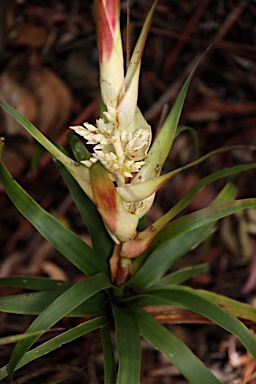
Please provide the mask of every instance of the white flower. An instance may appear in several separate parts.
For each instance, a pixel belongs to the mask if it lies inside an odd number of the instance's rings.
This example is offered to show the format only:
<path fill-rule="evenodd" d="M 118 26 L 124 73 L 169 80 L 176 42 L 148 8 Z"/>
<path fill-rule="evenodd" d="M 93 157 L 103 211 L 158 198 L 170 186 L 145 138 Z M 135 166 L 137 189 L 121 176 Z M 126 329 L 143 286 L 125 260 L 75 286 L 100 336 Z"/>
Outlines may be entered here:
<path fill-rule="evenodd" d="M 107 107 L 107 111 L 103 112 L 104 115 L 108 121 L 113 123 L 116 124 L 117 124 L 117 111 L 114 107 L 108 106 Z"/>
<path fill-rule="evenodd" d="M 146 155 L 151 139 L 151 134 L 148 130 L 141 128 L 138 129 L 138 130 L 133 133 L 131 132 L 128 133 L 124 130 L 121 135 L 121 141 L 123 145 L 126 156 L 130 158 L 130 159 L 139 160 L 143 159 L 147 156 Z"/>
<path fill-rule="evenodd" d="M 107 121 L 101 118 L 98 119 L 95 126 L 86 122 L 81 126 L 71 127 L 75 132 L 87 140 L 87 144 L 94 145 L 92 158 L 81 162 L 88 167 L 98 160 L 103 164 L 108 171 L 111 179 L 119 185 L 124 185 L 128 178 L 128 182 L 133 178 L 134 174 L 138 172 L 144 164 L 144 160 L 147 154 L 151 139 L 151 131 L 148 125 L 144 128 L 140 126 L 136 128 L 137 122 L 126 129 L 119 129 L 117 110 L 109 105 L 104 115 Z"/>

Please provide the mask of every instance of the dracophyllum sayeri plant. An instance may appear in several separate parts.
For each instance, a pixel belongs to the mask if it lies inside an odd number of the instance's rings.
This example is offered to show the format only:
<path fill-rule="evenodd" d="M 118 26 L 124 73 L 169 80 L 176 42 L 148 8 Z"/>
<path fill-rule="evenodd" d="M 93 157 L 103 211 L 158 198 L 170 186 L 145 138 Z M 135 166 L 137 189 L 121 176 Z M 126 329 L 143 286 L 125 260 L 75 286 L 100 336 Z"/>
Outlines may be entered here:
<path fill-rule="evenodd" d="M 152 5 L 141 32 L 125 73 L 119 18 L 120 14 L 120 2 L 116 0 L 96 0 L 95 5 L 100 69 L 99 73 L 102 107 L 102 114 L 94 124 L 86 123 L 72 128 L 68 140 L 74 154 L 75 160 L 68 156 L 63 148 L 52 143 L 18 112 L 1 101 L 1 106 L 15 118 L 37 141 L 51 153 L 59 170 L 90 233 L 92 241 L 91 247 L 75 234 L 42 208 L 14 181 L 4 165 L 0 163 L 0 175 L 5 190 L 18 209 L 53 246 L 85 275 L 85 279 L 75 284 L 41 277 L 8 277 L 0 279 L 0 284 L 18 287 L 34 291 L 29 294 L 12 295 L 0 298 L 0 310 L 13 313 L 38 315 L 24 334 L 14 336 L 11 340 L 19 341 L 13 350 L 8 366 L 0 369 L 0 380 L 8 375 L 12 381 L 14 371 L 35 359 L 95 329 L 100 328 L 104 355 L 105 383 L 136 384 L 140 383 L 140 370 L 141 356 L 140 337 L 144 338 L 161 351 L 191 383 L 221 383 L 186 345 L 151 315 L 150 308 L 165 306 L 165 318 L 167 322 L 186 321 L 179 312 L 179 306 L 193 312 L 193 319 L 208 319 L 237 336 L 256 359 L 256 338 L 239 319 L 256 322 L 256 309 L 223 296 L 201 290 L 196 290 L 180 284 L 194 275 L 208 270 L 205 263 L 171 273 L 170 269 L 177 260 L 212 234 L 217 220 L 240 210 L 256 207 L 256 198 L 235 200 L 236 188 L 232 183 L 227 183 L 208 207 L 175 219 L 203 187 L 221 178 L 256 168 L 255 162 L 222 169 L 198 181 L 187 194 L 163 216 L 147 228 L 143 228 L 142 222 L 153 203 L 155 194 L 160 187 L 182 170 L 200 163 L 210 156 L 231 149 L 227 148 L 217 149 L 174 171 L 161 175 L 161 171 L 175 138 L 183 129 L 177 128 L 181 111 L 193 71 L 182 88 L 170 112 L 153 142 L 151 128 L 137 106 L 139 77 L 142 55 L 156 3 Z M 31 349 L 36 340 L 63 317 L 85 317 L 82 323 Z M 116 364 L 112 342 L 111 332 L 115 332 L 118 360 Z M 89 144 L 90 152 L 84 144 Z"/>

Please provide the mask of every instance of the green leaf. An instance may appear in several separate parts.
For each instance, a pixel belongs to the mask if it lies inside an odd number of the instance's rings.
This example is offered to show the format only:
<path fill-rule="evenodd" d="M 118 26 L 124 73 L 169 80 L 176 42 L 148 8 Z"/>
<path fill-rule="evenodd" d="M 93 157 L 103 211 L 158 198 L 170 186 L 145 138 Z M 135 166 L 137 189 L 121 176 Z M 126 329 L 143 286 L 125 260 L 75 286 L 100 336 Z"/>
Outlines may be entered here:
<path fill-rule="evenodd" d="M 149 252 L 154 250 L 160 247 L 165 244 L 172 239 L 178 236 L 216 221 L 222 218 L 232 214 L 238 211 L 251 208 L 256 207 L 256 198 L 251 198 L 249 199 L 238 200 L 217 204 L 197 211 L 184 216 L 173 221 L 161 230 L 157 235 L 152 242 L 149 247 Z"/>
<path fill-rule="evenodd" d="M 173 207 L 165 214 L 143 231 L 139 233 L 136 239 L 128 241 L 122 246 L 121 254 L 123 257 L 132 258 L 138 257 L 141 253 L 147 249 L 149 245 L 161 230 L 165 227 L 167 223 L 180 213 L 193 199 L 202 188 L 210 183 L 219 179 L 242 171 L 254 169 L 256 167 L 256 163 L 234 167 L 225 169 L 224 169 L 206 177 L 195 184 L 187 194 Z M 143 183 L 140 183 L 136 185 L 129 184 L 125 192 L 126 198 L 123 193 L 125 191 L 120 192 L 120 188 L 126 188 L 124 187 L 118 187 L 117 190 L 124 200 L 130 195 L 130 200 L 135 197 L 137 201 L 139 195 L 141 197 L 149 185 L 145 186 L 146 183 L 153 183 L 151 192 L 155 192 L 153 187 L 156 180 L 149 180 Z M 169 175 L 180 171 L 182 168 L 169 173 Z M 132 191 L 129 187 L 136 187 L 136 191 Z M 165 178 L 168 174 L 161 176 L 157 179 Z M 202 157 L 194 162 L 195 163 L 201 161 Z M 144 189 L 143 184 L 146 188 Z"/>
<path fill-rule="evenodd" d="M 112 307 L 114 320 L 115 322 L 117 347 L 119 359 L 118 375 L 117 384 L 140 384 L 140 372 L 141 356 L 140 337 L 135 315 L 134 314 L 131 308 L 125 307 L 118 307 L 113 304 Z"/>
<path fill-rule="evenodd" d="M 137 71 L 138 67 L 140 67 L 144 48 L 147 38 L 154 11 L 157 4 L 157 0 L 156 0 L 151 7 L 151 8 L 143 25 L 140 35 L 138 39 L 135 47 L 132 54 L 125 78 L 125 89 L 129 88 Z"/>
<path fill-rule="evenodd" d="M 72 341 L 108 323 L 108 319 L 105 317 L 100 317 L 95 319 L 87 321 L 87 322 L 80 324 L 72 329 L 67 331 L 56 337 L 35 348 L 28 352 L 22 357 L 17 366 L 15 370 L 22 367 L 32 361 L 50 352 L 59 348 L 64 344 Z M 8 375 L 7 370 L 7 366 L 0 369 L 0 380 L 4 379 Z"/>
<path fill-rule="evenodd" d="M 192 248 L 204 241 L 213 231 L 214 223 L 212 223 L 184 234 L 172 240 L 150 254 L 147 251 L 133 261 L 133 267 L 134 275 L 127 284 L 133 284 L 144 288 L 153 284 L 170 269 L 172 265 Z M 212 203 L 212 204 L 216 204 L 230 200 L 234 198 L 236 194 L 236 187 L 229 182 L 222 190 Z"/>
<path fill-rule="evenodd" d="M 39 144 L 37 144 L 33 154 L 32 157 L 30 164 L 30 168 L 32 173 L 35 172 L 40 160 L 45 152 L 45 149 Z"/>
<path fill-rule="evenodd" d="M 137 228 L 137 231 L 140 232 L 144 230 L 146 222 L 147 216 L 147 214 L 146 214 L 140 218 L 139 221 Z"/>
<path fill-rule="evenodd" d="M 169 242 L 160 248 L 156 250 L 146 258 L 143 264 L 129 281 L 127 284 L 130 285 L 134 285 L 138 287 L 148 287 L 156 282 L 174 265 L 177 260 L 183 256 L 188 252 L 196 245 L 205 240 L 205 238 L 209 236 L 213 229 L 214 224 L 210 224 L 184 234 L 173 239 Z"/>
<path fill-rule="evenodd" d="M 158 281 L 155 285 L 155 286 L 159 286 L 159 285 L 163 286 L 170 285 L 179 284 L 191 278 L 196 275 L 204 273 L 208 271 L 209 267 L 208 263 L 204 263 L 199 265 L 187 267 L 173 273 L 172 273 Z"/>
<path fill-rule="evenodd" d="M 15 295 L 8 296 L 4 297 L 0 297 L 0 311 L 8 313 L 22 314 L 31 315 L 38 315 L 44 310 L 57 298 L 63 293 L 63 289 L 58 291 L 45 291 L 30 293 L 26 293 Z M 104 299 L 104 293 L 97 293 L 73 310 L 65 316 L 73 317 L 94 316 L 103 314 L 104 310 L 102 303 Z"/>
<path fill-rule="evenodd" d="M 8 296 L 0 298 L 0 310 L 7 313 L 23 314 L 27 314 L 36 315 L 41 313 L 46 307 L 63 293 L 61 289 L 60 291 L 51 291 L 30 293 L 26 293 L 15 295 Z"/>
<path fill-rule="evenodd" d="M 67 134 L 67 138 L 72 150 L 76 160 L 79 164 L 82 160 L 90 160 L 91 156 L 90 152 L 89 152 L 80 139 L 77 135 L 72 132 L 71 132 Z"/>
<path fill-rule="evenodd" d="M 26 332 L 34 332 L 43 329 L 48 329 L 58 322 L 61 318 L 65 316 L 96 293 L 112 286 L 108 278 L 102 273 L 101 273 L 84 280 L 76 284 L 63 293 L 42 312 L 30 326 Z M 8 372 L 11 379 L 17 365 L 23 356 L 38 338 L 38 335 L 20 341 L 13 350 L 8 367 Z"/>
<path fill-rule="evenodd" d="M 238 301 L 222 295 L 217 294 L 213 292 L 202 290 L 197 290 L 196 292 L 201 295 L 205 299 L 210 301 L 223 307 L 229 312 L 233 315 L 241 319 L 251 321 L 255 323 L 256 321 L 256 308 L 246 303 L 240 302 Z"/>
<path fill-rule="evenodd" d="M 186 208 L 193 199 L 202 188 L 222 178 L 230 176 L 244 171 L 251 170 L 256 168 L 256 163 L 251 163 L 253 164 L 248 164 L 236 166 L 229 168 L 222 169 L 222 170 L 212 174 L 202 179 L 194 185 L 186 195 L 174 206 L 164 215 L 154 223 L 151 227 L 150 231 L 157 230 L 161 229 L 161 228 L 176 216 L 185 208 Z"/>
<path fill-rule="evenodd" d="M 78 306 L 69 313 L 66 315 L 69 317 L 81 317 L 94 316 L 103 315 L 105 312 L 104 303 L 106 299 L 105 293 L 103 292 L 99 292 L 94 295 Z"/>
<path fill-rule="evenodd" d="M 40 291 L 53 291 L 63 289 L 61 288 L 66 289 L 73 285 L 73 284 L 67 281 L 52 279 L 44 277 L 35 277 L 21 276 L 15 277 L 11 276 L 13 277 L 8 277 L 0 278 L 0 286 L 6 286 L 23 288 L 31 290 Z"/>
<path fill-rule="evenodd" d="M 61 162 L 65 166 L 81 187 L 90 198 L 92 198 L 91 188 L 89 182 L 89 172 L 87 168 L 83 165 L 76 162 L 66 155 L 61 151 L 42 134 L 33 124 L 12 107 L 5 103 L 0 101 L 0 106 L 4 109 L 26 129 L 46 150 L 48 150 L 51 155 Z"/>
<path fill-rule="evenodd" d="M 116 377 L 115 360 L 113 348 L 109 326 L 110 325 L 106 325 L 102 327 L 101 328 L 101 335 L 103 348 L 104 360 L 104 383 L 107 384 L 115 384 L 116 382 Z"/>
<path fill-rule="evenodd" d="M 74 161 L 64 154 L 58 149 L 55 146 L 55 145 L 48 140 L 32 123 L 19 113 L 19 112 L 9 105 L 1 101 L 0 102 L 0 107 L 1 107 L 6 111 L 24 127 L 37 141 L 55 157 L 60 161 L 71 165 L 75 162 Z"/>
<path fill-rule="evenodd" d="M 129 125 L 129 129 L 135 126 L 143 126 L 144 130 L 147 126 L 149 134 L 151 134 L 151 130 L 146 121 L 140 112 L 137 106 L 138 92 L 139 82 L 139 78 L 141 63 L 142 56 L 147 37 L 149 31 L 150 25 L 157 2 L 156 0 L 153 3 L 145 21 L 139 37 L 137 42 L 134 48 L 132 56 L 131 56 L 124 81 L 124 86 L 125 92 L 120 92 L 121 97 L 119 97 L 117 108 L 119 119 L 119 123 L 122 124 Z M 139 121 L 136 116 L 137 112 L 140 116 Z M 100 79 L 106 81 L 106 76 Z M 112 69 L 113 75 L 116 71 Z M 108 64 L 110 67 L 111 65 L 109 62 Z"/>
<path fill-rule="evenodd" d="M 225 147 L 212 151 L 201 157 L 181 167 L 157 177 L 150 178 L 145 181 L 141 180 L 135 184 L 132 183 L 116 187 L 117 192 L 118 192 L 124 201 L 128 202 L 138 202 L 149 197 L 155 193 L 169 180 L 179 173 L 187 169 L 195 166 L 201 163 L 211 156 L 221 153 L 236 149 L 244 149 L 248 150 L 248 148 L 244 146 L 234 146 L 232 147 Z M 215 173 L 201 180 L 190 190 L 188 194 L 184 196 L 180 204 L 184 204 L 180 210 L 186 207 L 200 189 L 209 184 L 221 178 L 244 171 L 254 169 L 256 168 L 256 163 L 251 163 L 249 164 L 242 165 L 235 167 L 231 167 Z M 173 217 L 173 209 L 176 209 L 176 205 L 174 208 L 154 223 L 154 225 L 157 229 L 157 224 L 166 223 Z"/>
<path fill-rule="evenodd" d="M 236 336 L 250 352 L 255 359 L 256 357 L 256 339 L 253 335 L 242 322 L 222 308 L 209 300 L 205 299 L 202 295 L 192 288 L 181 286 L 175 286 L 166 288 L 150 289 L 144 292 L 145 296 L 166 300 L 170 300 L 170 304 L 176 303 L 207 318 Z"/>
<path fill-rule="evenodd" d="M 112 240 L 106 230 L 105 226 L 99 213 L 95 205 L 83 191 L 74 179 L 60 162 L 56 162 L 59 171 L 65 182 L 71 194 L 81 216 L 89 231 L 91 237 L 93 248 L 98 257 L 103 258 L 106 262 L 111 256 L 113 251 L 114 245 Z"/>
<path fill-rule="evenodd" d="M 102 271 L 107 274 L 109 269 L 107 264 L 95 254 L 95 253 L 85 242 L 37 204 L 19 185 L 11 176 L 2 163 L 0 165 L 0 178 L 9 197 L 17 208 L 34 226 L 48 242 L 54 246 L 59 252 L 84 273 L 89 276 Z"/>
<path fill-rule="evenodd" d="M 221 384 L 217 379 L 192 352 L 184 343 L 157 321 L 143 310 L 136 308 L 135 311 L 141 336 L 145 339 L 166 356 L 166 357 L 189 381 L 192 384 L 200 384 L 204 383 L 211 384 Z"/>
<path fill-rule="evenodd" d="M 18 341 L 29 337 L 32 336 L 41 334 L 47 331 L 45 330 L 38 330 L 40 331 L 30 333 L 14 335 L 12 335 L 0 338 L 0 346 L 3 345 L 10 344 Z"/>
<path fill-rule="evenodd" d="M 148 153 L 148 155 L 145 161 L 145 164 L 133 179 L 132 184 L 137 184 L 138 181 L 142 181 L 159 176 L 163 166 L 172 146 L 180 116 L 186 95 L 189 85 L 196 69 L 197 64 L 187 79 L 181 90 L 178 95 L 174 104 L 161 129 L 159 134 L 155 139 Z"/>

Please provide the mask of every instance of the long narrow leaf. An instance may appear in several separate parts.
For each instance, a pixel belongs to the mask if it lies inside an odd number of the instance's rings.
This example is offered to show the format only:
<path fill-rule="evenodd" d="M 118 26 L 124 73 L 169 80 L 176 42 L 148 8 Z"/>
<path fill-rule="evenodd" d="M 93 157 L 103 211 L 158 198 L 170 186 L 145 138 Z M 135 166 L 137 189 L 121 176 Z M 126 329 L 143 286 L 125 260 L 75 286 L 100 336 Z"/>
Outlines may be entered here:
<path fill-rule="evenodd" d="M 154 141 L 152 146 L 145 161 L 145 164 L 134 178 L 132 182 L 134 185 L 139 181 L 143 181 L 151 178 L 159 176 L 162 169 L 164 163 L 169 153 L 172 146 L 173 141 L 175 137 L 177 127 L 184 102 L 188 88 L 193 76 L 196 69 L 197 65 L 196 65 L 187 79 L 181 90 L 178 95 L 174 104 L 171 110 L 162 127 L 160 132 Z"/>
<path fill-rule="evenodd" d="M 143 25 L 143 27 L 135 47 L 131 58 L 130 61 L 125 78 L 125 83 L 126 89 L 129 87 L 137 70 L 138 67 L 140 67 L 143 52 L 149 31 L 150 26 L 153 15 L 157 2 L 157 0 L 155 0 L 151 8 Z"/>
<path fill-rule="evenodd" d="M 55 146 L 55 145 L 48 140 L 32 123 L 23 116 L 15 109 L 9 105 L 1 101 L 0 102 L 0 107 L 1 107 L 6 111 L 24 127 L 37 141 L 55 157 L 59 159 L 58 160 L 66 162 L 72 164 L 73 161 L 64 154 L 58 149 Z"/>
<path fill-rule="evenodd" d="M 101 257 L 105 260 L 109 259 L 112 253 L 114 245 L 106 229 L 102 219 L 95 205 L 89 197 L 84 192 L 76 181 L 67 170 L 62 163 L 56 160 L 56 165 L 66 184 L 80 213 L 82 218 L 88 229 L 91 237 L 93 248 L 99 257 Z M 88 160 L 91 156 L 90 154 L 79 138 L 72 132 L 67 135 L 69 143 L 76 159 L 78 163 L 84 160 Z M 64 148 L 57 144 L 58 148 L 65 153 Z"/>
<path fill-rule="evenodd" d="M 108 319 L 105 317 L 100 317 L 95 319 L 90 320 L 71 329 L 35 348 L 28 352 L 22 357 L 17 366 L 15 370 L 22 367 L 32 361 L 50 352 L 59 348 L 64 344 L 72 341 L 108 323 Z M 8 375 L 7 370 L 7 366 L 0 369 L 0 380 L 4 379 Z"/>
<path fill-rule="evenodd" d="M 4 297 L 0 297 L 0 311 L 8 313 L 22 314 L 29 315 L 38 315 L 44 310 L 56 299 L 63 293 L 63 289 L 58 291 L 53 291 L 26 293 L 15 295 L 8 296 Z M 102 303 L 104 299 L 104 293 L 98 293 L 81 304 L 65 316 L 73 317 L 94 316 L 103 314 L 104 310 L 102 306 Z"/>
<path fill-rule="evenodd" d="M 176 303 L 207 318 L 236 336 L 244 345 L 252 355 L 256 359 L 256 339 L 243 323 L 224 309 L 209 300 L 205 299 L 202 295 L 198 294 L 194 289 L 187 287 L 174 285 L 174 286 L 167 288 L 149 289 L 144 294 L 151 297 L 166 300 L 170 300 L 170 304 Z"/>
<path fill-rule="evenodd" d="M 202 188 L 222 178 L 226 177 L 243 172 L 254 169 L 256 168 L 256 163 L 241 165 L 223 169 L 205 177 L 195 184 L 185 196 L 179 200 L 179 202 L 174 206 L 164 215 L 153 224 L 153 228 L 156 230 L 159 230 L 176 216 L 185 208 L 186 208 L 193 199 Z"/>
<path fill-rule="evenodd" d="M 88 160 L 90 159 L 92 155 L 90 153 L 84 145 L 80 139 L 74 132 L 71 132 L 67 134 L 67 138 L 72 150 L 76 160 L 79 164 L 82 160 Z"/>
<path fill-rule="evenodd" d="M 46 330 L 39 330 L 39 331 L 31 333 L 22 334 L 14 335 L 10 335 L 5 337 L 1 337 L 0 340 L 0 346 L 9 344 L 14 343 L 25 338 L 39 334 L 43 333 L 41 332 L 46 332 Z"/>
<path fill-rule="evenodd" d="M 47 150 L 51 153 L 51 155 L 63 163 L 68 170 L 76 180 L 88 196 L 92 199 L 91 188 L 89 182 L 89 176 L 88 169 L 84 166 L 76 162 L 67 156 L 61 151 L 42 134 L 33 124 L 12 107 L 4 102 L 0 101 L 0 106 L 4 109 L 15 119 Z"/>
<path fill-rule="evenodd" d="M 206 239 L 212 231 L 214 224 L 210 224 L 189 232 L 177 237 L 158 249 L 153 252 L 147 257 L 142 266 L 134 275 L 129 281 L 128 284 L 134 285 L 138 287 L 148 287 L 152 285 L 160 279 L 175 263 L 179 259 L 192 249 L 191 248 L 198 244 Z"/>
<path fill-rule="evenodd" d="M 23 314 L 28 314 L 35 315 L 39 314 L 49 305 L 61 295 L 64 291 L 49 291 L 43 292 L 26 293 L 15 295 L 0 297 L 0 311 L 8 313 Z"/>
<path fill-rule="evenodd" d="M 199 244 L 207 238 L 213 232 L 214 223 L 212 223 L 184 234 L 168 242 L 163 246 L 157 249 L 150 254 L 148 250 L 141 256 L 134 260 L 133 265 L 133 269 L 137 272 L 130 280 L 128 284 L 133 284 L 142 287 L 147 287 L 155 283 L 162 276 L 163 276 L 176 261 L 185 254 L 193 247 Z M 216 204 L 230 200 L 234 198 L 236 194 L 236 189 L 234 185 L 229 182 L 223 189 L 213 202 L 212 204 Z"/>
<path fill-rule="evenodd" d="M 242 210 L 256 207 L 256 198 L 252 198 L 248 199 L 238 200 L 222 203 L 209 207 L 205 208 L 182 217 L 173 221 L 159 232 L 158 234 L 152 242 L 149 250 L 154 250 L 160 247 L 165 244 L 172 239 L 182 234 L 211 223 L 236 212 Z"/>
<path fill-rule="evenodd" d="M 106 261 L 110 258 L 113 250 L 114 244 L 112 240 L 106 230 L 105 226 L 99 213 L 95 205 L 83 191 L 74 179 L 66 169 L 60 162 L 57 162 L 57 167 L 67 186 L 80 213 L 82 218 L 86 225 L 89 231 L 91 237 L 93 248 L 98 257 L 102 258 Z"/>
<path fill-rule="evenodd" d="M 157 321 L 143 310 L 136 308 L 135 311 L 141 336 L 163 353 L 170 362 L 188 379 L 191 384 L 221 384 L 217 379 L 192 352 L 184 343 Z"/>
<path fill-rule="evenodd" d="M 94 251 L 81 239 L 36 203 L 19 185 L 12 177 L 2 163 L 0 165 L 0 178 L 9 197 L 17 208 L 34 226 L 48 242 L 52 244 L 56 249 L 79 269 L 89 276 L 102 271 L 103 272 L 108 273 L 108 265 L 100 258 L 98 258 Z"/>
<path fill-rule="evenodd" d="M 0 278 L 0 286 L 6 286 L 23 288 L 31 290 L 42 291 L 53 291 L 63 289 L 61 288 L 66 289 L 72 286 L 72 283 L 71 283 L 67 281 L 52 279 L 44 277 L 35 277 L 23 276 L 13 277 L 14 276 L 10 277 Z"/>
<path fill-rule="evenodd" d="M 26 332 L 33 332 L 42 329 L 48 329 L 58 322 L 63 317 L 69 313 L 78 306 L 96 293 L 111 286 L 109 279 L 102 273 L 100 273 L 76 284 L 67 290 L 46 308 L 36 319 L 30 326 Z M 8 367 L 8 372 L 11 379 L 17 365 L 23 356 L 38 338 L 40 336 L 35 336 L 24 340 L 22 340 L 16 345 L 10 359 Z"/>
<path fill-rule="evenodd" d="M 214 150 L 187 164 L 181 167 L 157 177 L 150 178 L 145 181 L 141 180 L 139 183 L 135 184 L 130 183 L 116 188 L 122 199 L 128 202 L 140 201 L 143 199 L 147 198 L 157 191 L 169 180 L 178 174 L 187 169 L 198 165 L 210 157 L 214 155 L 236 149 L 244 149 L 248 150 L 249 147 L 237 145 L 239 146 L 225 147 Z M 256 162 L 228 168 L 227 168 L 212 174 L 198 182 L 182 199 L 183 206 L 180 210 L 186 207 L 200 189 L 209 184 L 221 178 L 225 177 L 244 171 L 250 170 L 256 168 Z M 169 218 L 169 212 L 165 215 L 163 220 L 165 224 L 174 216 L 170 210 L 171 215 Z M 155 223 L 161 223 L 160 219 Z"/>
<path fill-rule="evenodd" d="M 111 336 L 110 332 L 109 325 L 106 325 L 101 328 L 101 335 L 103 348 L 104 360 L 104 383 L 107 384 L 115 384 L 116 382 L 116 376 L 115 361 L 112 342 L 111 340 Z"/>
<path fill-rule="evenodd" d="M 131 308 L 122 307 L 118 307 L 114 304 L 112 305 L 113 315 L 114 319 L 116 328 L 116 337 L 119 360 L 118 375 L 117 384 L 140 384 L 140 370 L 141 358 L 140 337 L 135 315 L 134 314 Z"/>
<path fill-rule="evenodd" d="M 189 279 L 198 274 L 200 274 L 208 271 L 209 267 L 207 263 L 204 263 L 199 265 L 187 267 L 180 270 L 176 272 L 172 273 L 165 277 L 160 280 L 156 284 L 157 286 L 161 285 L 162 286 L 164 285 L 179 284 Z"/>
<path fill-rule="evenodd" d="M 138 257 L 141 253 L 147 249 L 149 245 L 161 230 L 165 227 L 167 223 L 180 213 L 193 199 L 200 190 L 202 188 L 212 182 L 224 177 L 229 176 L 235 173 L 256 168 L 256 163 L 234 167 L 228 168 L 217 172 L 211 175 L 210 175 L 196 183 L 192 189 L 173 207 L 145 230 L 139 233 L 135 240 L 131 240 L 122 245 L 121 256 L 129 258 L 134 258 Z M 154 180 L 149 180 L 147 182 L 135 185 L 130 184 L 127 188 L 132 187 L 131 188 L 139 186 L 139 190 L 135 194 L 136 198 L 143 194 L 144 189 L 143 185 L 146 183 L 149 183 Z M 175 171 L 169 173 L 171 174 L 180 171 L 183 167 Z M 130 199 L 132 198 L 134 191 L 130 194 L 128 193 Z M 153 188 L 150 192 L 155 192 L 154 187 L 150 186 Z M 159 176 L 159 179 L 168 175 Z M 119 193 L 120 193 L 119 188 L 117 188 Z M 196 162 L 200 160 L 199 158 Z"/>
<path fill-rule="evenodd" d="M 204 298 L 225 308 L 229 312 L 233 314 L 235 316 L 241 319 L 251 321 L 255 323 L 256 321 L 256 308 L 246 303 L 240 302 L 236 300 L 230 298 L 213 292 L 202 290 L 196 290 L 197 294 L 199 294 Z"/>
<path fill-rule="evenodd" d="M 148 33 L 154 10 L 158 1 L 156 0 L 153 3 L 145 21 L 140 35 L 136 44 L 131 58 L 129 64 L 125 78 L 124 82 L 125 90 L 124 94 L 120 98 L 118 105 L 119 122 L 127 124 L 136 123 L 136 113 L 134 117 L 134 112 L 138 109 L 137 105 L 139 82 L 139 78 L 141 63 L 142 56 Z M 142 126 L 148 125 L 142 115 L 141 123 L 144 119 Z M 104 78 L 105 82 L 107 80 Z"/>

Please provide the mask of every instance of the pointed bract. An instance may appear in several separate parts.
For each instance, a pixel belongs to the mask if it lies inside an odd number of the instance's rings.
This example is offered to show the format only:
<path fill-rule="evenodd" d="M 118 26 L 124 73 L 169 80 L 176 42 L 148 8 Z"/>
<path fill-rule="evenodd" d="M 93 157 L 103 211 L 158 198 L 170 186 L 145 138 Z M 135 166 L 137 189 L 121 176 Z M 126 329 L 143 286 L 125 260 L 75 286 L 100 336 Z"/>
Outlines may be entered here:
<path fill-rule="evenodd" d="M 127 258 L 128 259 L 132 259 L 137 257 L 145 251 L 146 251 L 151 242 L 156 235 L 158 233 L 156 233 L 144 239 L 137 239 L 126 242 L 122 245 L 121 251 L 120 253 L 121 257 Z"/>
<path fill-rule="evenodd" d="M 132 81 L 130 85 L 125 91 L 124 95 L 119 104 L 117 109 L 119 118 L 119 122 L 121 129 L 123 129 L 132 123 L 133 121 L 137 105 L 138 93 L 138 88 L 140 69 L 140 63 L 139 63 L 133 76 Z"/>
<path fill-rule="evenodd" d="M 141 60 L 149 30 L 152 18 L 157 2 L 156 0 L 153 4 L 143 25 L 143 27 L 133 52 L 125 78 L 125 91 L 123 95 L 121 95 L 119 105 L 118 107 L 119 119 L 121 126 L 126 126 L 132 123 L 136 108 L 137 104 L 138 95 L 139 77 L 141 64 Z"/>
<path fill-rule="evenodd" d="M 98 42 L 100 66 L 100 83 L 102 99 L 105 105 L 109 105 L 113 107 L 116 107 L 121 93 L 124 86 L 124 73 L 123 54 L 119 18 L 120 20 L 120 0 L 95 0 L 95 9 L 98 38 Z"/>
<path fill-rule="evenodd" d="M 130 213 L 125 210 L 121 198 L 117 192 L 113 183 L 110 179 L 108 173 L 100 163 L 96 163 L 90 167 L 90 177 L 94 201 L 101 215 L 107 229 L 116 239 L 116 243 L 128 241 L 136 237 L 137 233 L 136 229 L 138 224 L 138 217 Z"/>
<path fill-rule="evenodd" d="M 137 184 L 128 184 L 116 188 L 118 192 L 124 201 L 128 202 L 137 202 L 143 200 L 147 198 L 153 194 L 172 177 L 171 173 L 165 175 L 142 182 L 138 182 Z"/>

